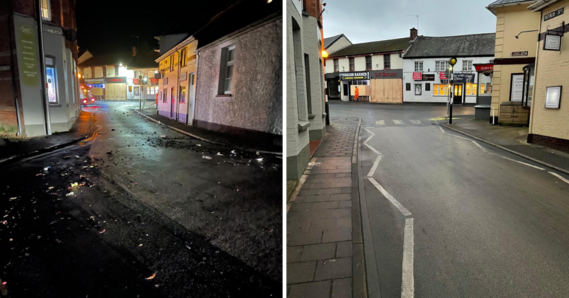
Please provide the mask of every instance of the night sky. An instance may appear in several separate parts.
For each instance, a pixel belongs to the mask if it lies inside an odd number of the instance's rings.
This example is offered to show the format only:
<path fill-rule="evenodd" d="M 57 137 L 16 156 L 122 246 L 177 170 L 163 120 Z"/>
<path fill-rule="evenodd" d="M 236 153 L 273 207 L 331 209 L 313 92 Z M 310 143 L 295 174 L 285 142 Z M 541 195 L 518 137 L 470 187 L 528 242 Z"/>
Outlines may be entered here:
<path fill-rule="evenodd" d="M 184 1 L 176 0 L 148 1 L 144 0 L 104 0 L 94 1 L 78 0 L 76 7 L 76 19 L 78 30 L 78 42 L 81 52 L 88 50 L 96 54 L 105 54 L 130 51 L 132 47 L 137 44 L 137 39 L 131 35 L 139 35 L 139 48 L 151 50 L 159 46 L 154 36 L 175 33 L 187 32 L 191 34 L 204 25 L 214 16 L 237 0 Z"/>

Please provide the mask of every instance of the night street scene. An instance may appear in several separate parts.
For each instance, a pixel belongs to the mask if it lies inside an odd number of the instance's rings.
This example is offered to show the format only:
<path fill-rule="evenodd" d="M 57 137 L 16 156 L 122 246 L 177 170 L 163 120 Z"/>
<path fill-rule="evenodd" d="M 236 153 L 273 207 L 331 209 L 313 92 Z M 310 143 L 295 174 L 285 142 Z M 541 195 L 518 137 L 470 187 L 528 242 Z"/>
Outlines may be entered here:
<path fill-rule="evenodd" d="M 0 3 L 0 297 L 283 297 L 283 139 L 283 94 L 282 1 L 273 0 L 167 1 L 160 3 L 145 1 L 6 0 Z"/>
<path fill-rule="evenodd" d="M 365 1 L 287 0 L 286 174 L 287 186 L 286 294 L 288 298 L 307 297 L 436 297 L 569 297 L 569 106 L 568 101 L 569 47 L 563 36 L 569 29 L 568 0 L 397 1 L 393 2 Z M 321 44 L 314 43 L 314 35 L 318 36 Z"/>

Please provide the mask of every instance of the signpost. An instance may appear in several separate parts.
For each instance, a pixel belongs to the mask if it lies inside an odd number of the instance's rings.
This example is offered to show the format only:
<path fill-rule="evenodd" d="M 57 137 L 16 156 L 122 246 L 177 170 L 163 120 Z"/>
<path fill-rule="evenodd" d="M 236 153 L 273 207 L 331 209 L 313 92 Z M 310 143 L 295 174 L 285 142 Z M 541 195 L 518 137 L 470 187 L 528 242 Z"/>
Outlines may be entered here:
<path fill-rule="evenodd" d="M 449 70 L 450 76 L 446 75 L 449 79 L 450 90 L 449 95 L 448 107 L 449 113 L 449 124 L 452 124 L 452 107 L 453 103 L 452 99 L 453 91 L 453 83 L 454 77 L 453 70 L 455 63 L 456 65 L 457 59 L 454 57 L 452 57 L 449 62 L 450 65 Z"/>

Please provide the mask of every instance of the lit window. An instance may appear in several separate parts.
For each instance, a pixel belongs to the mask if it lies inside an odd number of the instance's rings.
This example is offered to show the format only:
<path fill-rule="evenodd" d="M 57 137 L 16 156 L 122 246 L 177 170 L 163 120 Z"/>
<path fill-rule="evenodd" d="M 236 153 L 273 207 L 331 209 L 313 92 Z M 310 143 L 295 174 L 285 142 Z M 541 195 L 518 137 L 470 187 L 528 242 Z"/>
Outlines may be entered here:
<path fill-rule="evenodd" d="M 230 47 L 223 48 L 221 58 L 220 79 L 218 87 L 218 94 L 231 94 L 232 88 L 232 83 L 233 73 L 235 58 L 235 46 L 228 46 Z"/>
<path fill-rule="evenodd" d="M 51 20 L 51 12 L 50 1 L 48 0 L 41 0 L 41 9 L 42 19 L 49 20 Z"/>
<path fill-rule="evenodd" d="M 477 84 L 472 84 L 472 93 L 473 95 L 477 95 Z"/>
<path fill-rule="evenodd" d="M 47 57 L 47 55 L 45 59 L 46 67 L 46 81 L 48 96 L 48 100 L 50 104 L 58 104 L 57 83 L 57 79 L 55 65 L 55 59 L 52 57 Z"/>
<path fill-rule="evenodd" d="M 180 86 L 180 93 L 179 102 L 181 103 L 185 103 L 186 99 L 186 86 Z"/>

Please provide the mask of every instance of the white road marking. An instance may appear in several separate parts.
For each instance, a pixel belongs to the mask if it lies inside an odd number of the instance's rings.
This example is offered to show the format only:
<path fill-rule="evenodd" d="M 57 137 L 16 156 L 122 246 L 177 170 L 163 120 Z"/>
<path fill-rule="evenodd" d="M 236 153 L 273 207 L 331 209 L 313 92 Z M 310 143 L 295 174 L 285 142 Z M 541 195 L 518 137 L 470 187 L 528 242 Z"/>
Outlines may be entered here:
<path fill-rule="evenodd" d="M 487 152 L 485 148 L 480 145 L 480 144 L 473 140 L 471 140 L 472 142 L 473 143 L 478 147 L 484 152 Z"/>
<path fill-rule="evenodd" d="M 421 123 L 421 121 L 417 120 L 409 120 L 410 122 L 416 125 L 422 124 Z"/>
<path fill-rule="evenodd" d="M 439 128 L 444 135 L 445 133 L 445 131 L 444 130 L 440 125 Z"/>
<path fill-rule="evenodd" d="M 402 120 L 392 120 L 396 125 L 400 125 L 404 124 Z"/>
<path fill-rule="evenodd" d="M 412 215 L 405 207 L 390 194 L 373 178 L 368 176 L 368 180 L 386 197 L 404 216 L 408 217 Z"/>
<path fill-rule="evenodd" d="M 401 298 L 414 298 L 414 243 L 413 218 L 407 218 L 405 221 L 403 250 L 402 273 Z"/>
<path fill-rule="evenodd" d="M 380 161 L 381 161 L 382 155 L 380 155 L 382 154 L 378 155 L 372 167 L 368 173 L 367 177 L 372 177 L 375 172 L 377 168 Z"/>
<path fill-rule="evenodd" d="M 377 120 L 375 124 L 378 125 L 385 125 L 385 120 Z"/>
<path fill-rule="evenodd" d="M 374 152 L 379 155 L 381 155 L 381 153 L 374 148 L 367 144 L 368 141 L 376 135 L 366 128 L 364 128 L 367 132 L 371 134 L 366 140 L 363 144 L 367 147 Z"/>
<path fill-rule="evenodd" d="M 569 180 L 556 173 L 549 171 L 550 174 L 555 176 L 564 182 L 568 184 L 569 184 Z"/>
<path fill-rule="evenodd" d="M 493 153 L 489 152 L 488 153 L 502 158 L 507 160 L 521 164 L 527 166 L 540 170 L 544 170 L 546 169 L 536 166 L 526 163 L 513 159 L 503 156 Z"/>

